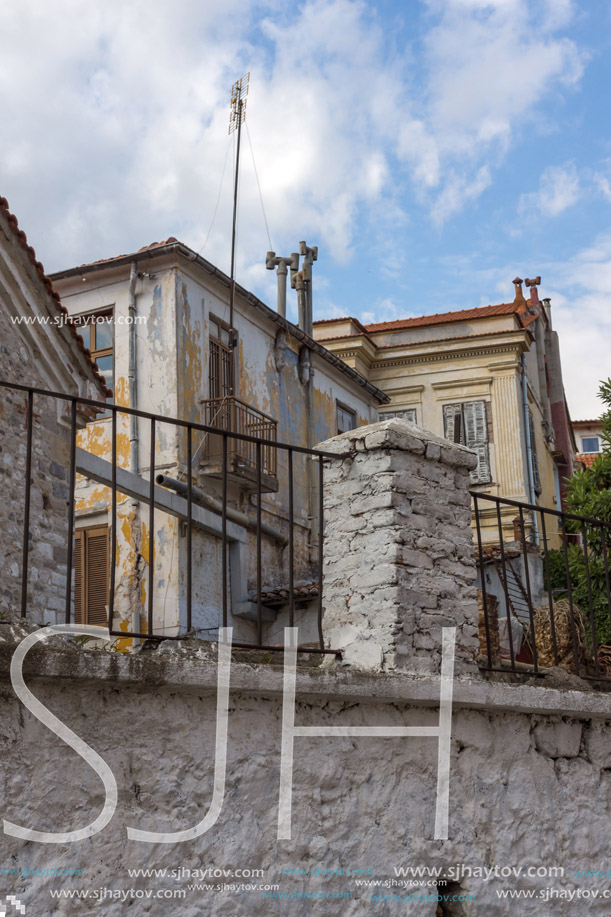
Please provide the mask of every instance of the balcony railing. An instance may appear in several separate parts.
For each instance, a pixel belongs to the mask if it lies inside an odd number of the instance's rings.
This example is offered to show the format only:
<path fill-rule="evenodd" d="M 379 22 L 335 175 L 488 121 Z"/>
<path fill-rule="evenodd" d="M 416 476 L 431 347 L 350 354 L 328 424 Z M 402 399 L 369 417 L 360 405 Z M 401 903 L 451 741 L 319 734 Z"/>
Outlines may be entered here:
<path fill-rule="evenodd" d="M 479 628 L 483 667 L 488 670 L 537 675 L 558 665 L 581 677 L 598 681 L 611 681 L 611 525 L 605 521 L 471 491 L 474 502 L 480 614 Z M 513 512 L 514 540 L 508 543 L 506 517 Z M 492 522 L 496 522 L 493 540 L 484 544 L 483 531 L 485 526 L 489 537 Z"/>
<path fill-rule="evenodd" d="M 260 411 L 234 396 L 225 397 L 207 400 L 202 403 L 202 421 L 205 426 L 229 433 L 237 434 L 275 443 L 277 439 L 277 420 Z M 258 465 L 256 441 L 232 439 L 228 443 L 229 449 L 227 457 L 229 475 L 255 483 Z M 223 456 L 223 434 L 207 433 L 202 444 L 201 461 L 209 475 L 220 474 L 222 470 Z M 277 474 L 277 451 L 273 445 L 261 445 L 260 450 L 261 472 L 266 490 L 276 490 L 277 486 L 275 481 Z"/>

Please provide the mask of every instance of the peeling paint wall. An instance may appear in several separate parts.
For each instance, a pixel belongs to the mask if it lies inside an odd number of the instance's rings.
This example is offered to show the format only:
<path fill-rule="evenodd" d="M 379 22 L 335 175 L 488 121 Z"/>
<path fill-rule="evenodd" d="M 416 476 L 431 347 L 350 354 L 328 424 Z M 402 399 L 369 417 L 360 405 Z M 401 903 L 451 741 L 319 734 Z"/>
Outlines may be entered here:
<path fill-rule="evenodd" d="M 185 420 L 203 421 L 202 404 L 209 396 L 208 363 L 210 315 L 227 322 L 229 318 L 228 289 L 193 265 L 185 265 L 167 257 L 158 264 L 146 262 L 136 288 L 137 312 L 146 322 L 137 326 L 137 408 Z M 313 445 L 336 434 L 336 400 L 353 409 L 360 424 L 377 419 L 377 402 L 367 391 L 317 355 L 312 356 L 312 429 L 308 436 L 307 386 L 299 380 L 301 342 L 288 335 L 282 369 L 277 358 L 277 325 L 237 297 L 234 322 L 237 332 L 235 396 L 277 420 L 277 441 L 304 446 Z M 136 506 L 131 498 L 118 497 L 116 618 L 131 627 L 134 612 L 139 613 L 142 630 L 146 631 L 149 550 L 148 505 Z M 84 279 L 59 282 L 61 297 L 72 315 L 112 306 L 115 316 L 115 390 L 117 404 L 128 403 L 129 327 L 120 317 L 127 317 L 129 267 L 104 269 Z M 187 612 L 187 540 L 183 525 L 156 509 L 153 544 L 155 557 L 154 624 L 170 633 L 185 625 Z M 213 635 L 222 621 L 222 560 L 220 539 L 193 528 L 193 624 L 202 635 Z M 306 457 L 294 454 L 295 583 L 311 581 L 315 574 L 317 490 Z M 187 473 L 187 431 L 157 422 L 155 470 L 184 481 Z M 288 459 L 286 451 L 278 450 L 277 490 L 262 495 L 262 522 L 288 537 Z M 80 479 L 77 506 L 79 526 L 108 521 L 109 489 Z M 288 586 L 288 550 L 264 535 L 262 541 L 263 588 Z M 229 572 L 233 603 L 245 603 L 257 589 L 255 532 L 244 530 L 244 558 L 249 561 L 240 581 Z M 108 460 L 111 456 L 110 418 L 88 426 L 78 445 Z M 221 498 L 221 482 L 207 475 L 200 463 L 202 436 L 193 432 L 194 484 L 213 497 Z M 246 488 L 230 483 L 228 504 L 256 521 L 255 497 Z M 150 423 L 139 419 L 139 474 L 148 481 L 150 464 Z M 121 467 L 129 467 L 129 422 L 126 414 L 118 419 L 117 457 Z M 246 620 L 234 620 L 240 639 L 254 640 L 254 625 Z"/>

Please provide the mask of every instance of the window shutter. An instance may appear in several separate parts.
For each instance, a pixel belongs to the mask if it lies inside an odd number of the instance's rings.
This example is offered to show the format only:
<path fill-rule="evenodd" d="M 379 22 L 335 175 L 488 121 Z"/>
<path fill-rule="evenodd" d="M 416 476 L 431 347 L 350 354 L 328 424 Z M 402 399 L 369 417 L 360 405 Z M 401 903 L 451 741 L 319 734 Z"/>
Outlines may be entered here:
<path fill-rule="evenodd" d="M 74 560 L 74 601 L 75 623 L 90 624 L 104 627 L 108 626 L 106 607 L 108 603 L 109 575 L 109 563 L 108 526 L 98 526 L 88 529 L 83 529 L 75 533 Z"/>
<path fill-rule="evenodd" d="M 83 623 L 83 599 L 84 565 L 83 532 L 79 531 L 75 532 L 74 553 L 74 619 L 75 623 Z"/>
<path fill-rule="evenodd" d="M 409 423 L 416 424 L 417 422 L 417 408 L 410 408 L 400 411 L 378 413 L 379 422 L 395 418 L 402 419 Z"/>
<path fill-rule="evenodd" d="M 108 603 L 108 527 L 105 526 L 87 531 L 87 623 L 104 627 L 109 626 L 105 607 Z"/>
<path fill-rule="evenodd" d="M 491 477 L 490 473 L 486 405 L 486 401 L 473 401 L 462 405 L 465 431 L 464 444 L 476 452 L 478 460 L 476 468 L 471 472 L 470 477 L 472 483 L 489 483 Z"/>
<path fill-rule="evenodd" d="M 460 428 L 460 418 L 461 408 L 460 404 L 443 405 L 444 437 L 452 442 L 456 442 L 456 435 L 458 435 L 460 440 L 461 429 Z M 456 422 L 458 417 L 458 425 Z"/>
<path fill-rule="evenodd" d="M 528 433 L 530 441 L 531 453 L 531 464 L 533 477 L 534 489 L 537 495 L 541 494 L 542 490 L 536 445 L 533 413 L 528 407 L 528 421 L 529 429 Z"/>

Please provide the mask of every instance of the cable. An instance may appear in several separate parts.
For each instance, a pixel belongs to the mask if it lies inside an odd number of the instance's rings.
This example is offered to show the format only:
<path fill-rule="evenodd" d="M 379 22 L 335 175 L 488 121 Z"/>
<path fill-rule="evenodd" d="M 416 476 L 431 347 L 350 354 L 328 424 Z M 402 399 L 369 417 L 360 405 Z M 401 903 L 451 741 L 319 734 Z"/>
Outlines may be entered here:
<path fill-rule="evenodd" d="M 203 246 L 199 249 L 198 254 L 201 254 L 205 248 L 208 242 L 216 217 L 222 192 L 223 183 L 228 157 L 232 145 L 232 141 L 230 137 L 228 144 L 221 176 L 217 199 L 211 223 Z"/>
<path fill-rule="evenodd" d="M 245 120 L 246 131 L 249 143 L 254 170 L 258 188 L 262 211 L 269 243 L 269 249 L 270 251 L 274 250 L 272 243 L 265 211 L 259 179 L 253 149 L 247 122 Z"/>

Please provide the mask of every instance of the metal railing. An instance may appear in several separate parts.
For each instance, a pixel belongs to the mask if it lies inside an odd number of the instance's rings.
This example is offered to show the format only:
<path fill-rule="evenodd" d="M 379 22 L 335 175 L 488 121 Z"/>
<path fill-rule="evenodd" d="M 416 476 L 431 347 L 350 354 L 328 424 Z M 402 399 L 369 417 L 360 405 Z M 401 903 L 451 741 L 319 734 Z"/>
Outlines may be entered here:
<path fill-rule="evenodd" d="M 222 621 L 219 626 L 228 627 L 233 600 L 228 577 L 228 529 L 235 515 L 228 499 L 230 457 L 234 452 L 248 453 L 257 484 L 252 527 L 255 538 L 256 576 L 255 617 L 256 641 L 250 642 L 232 641 L 235 648 L 283 650 L 284 646 L 263 644 L 263 606 L 264 590 L 262 552 L 263 538 L 271 529 L 262 522 L 263 474 L 276 467 L 279 452 L 285 461 L 286 536 L 284 540 L 288 553 L 288 626 L 295 626 L 295 605 L 299 600 L 295 572 L 295 529 L 303 524 L 295 516 L 295 489 L 299 478 L 294 466 L 298 459 L 316 462 L 318 544 L 314 578 L 317 585 L 317 644 L 300 645 L 300 651 L 335 654 L 335 650 L 325 649 L 322 627 L 323 597 L 323 460 L 337 455 L 284 443 L 242 431 L 181 420 L 144 411 L 0 380 L 0 388 L 24 395 L 26 419 L 25 431 L 25 466 L 23 500 L 23 532 L 21 578 L 21 617 L 28 618 L 29 568 L 33 521 L 31 494 L 33 469 L 33 421 L 36 412 L 63 401 L 67 408 L 68 497 L 66 543 L 65 623 L 71 623 L 74 604 L 73 577 L 76 484 L 77 472 L 78 410 L 102 408 L 111 414 L 104 422 L 110 429 L 108 484 L 111 497 L 108 504 L 110 545 L 108 603 L 108 627 L 111 636 L 149 640 L 180 639 L 193 629 L 193 519 L 201 493 L 192 480 L 192 474 L 185 473 L 184 498 L 171 495 L 174 500 L 182 500 L 186 530 L 186 620 L 177 623 L 178 633 L 169 635 L 156 630 L 154 611 L 155 585 L 155 510 L 168 511 L 169 491 L 156 485 L 155 455 L 161 426 L 168 425 L 184 437 L 184 468 L 193 468 L 194 438 L 200 434 L 212 434 L 220 439 L 221 498 L 210 497 L 205 509 L 210 515 L 210 505 L 220 522 L 217 537 L 221 545 L 222 585 Z M 147 600 L 143 612 L 147 623 L 146 630 L 118 627 L 115 613 L 117 557 L 117 493 L 128 494 L 126 471 L 117 464 L 117 418 L 122 415 L 137 416 L 148 428 L 148 444 L 151 458 L 147 481 L 140 475 L 130 475 L 130 481 L 139 480 L 138 500 L 148 505 L 149 542 Z M 252 418 L 257 430 L 271 430 L 270 418 L 258 412 L 240 414 Z"/>
<path fill-rule="evenodd" d="M 470 491 L 473 499 L 480 612 L 480 643 L 485 669 L 492 671 L 531 672 L 535 675 L 552 666 L 560 666 L 586 679 L 611 680 L 611 524 L 600 520 L 478 492 Z M 514 541 L 507 541 L 507 531 L 512 526 Z"/>
<path fill-rule="evenodd" d="M 231 442 L 227 457 L 228 466 L 235 474 L 245 470 L 255 473 L 257 468 L 257 441 L 261 441 L 261 470 L 263 475 L 275 477 L 277 473 L 277 451 L 275 447 L 277 436 L 277 421 L 233 395 L 202 401 L 203 424 L 222 433 L 209 433 L 205 438 L 202 453 L 202 461 L 220 467 L 223 461 L 223 443 L 227 441 L 222 432 L 238 434 Z"/>

